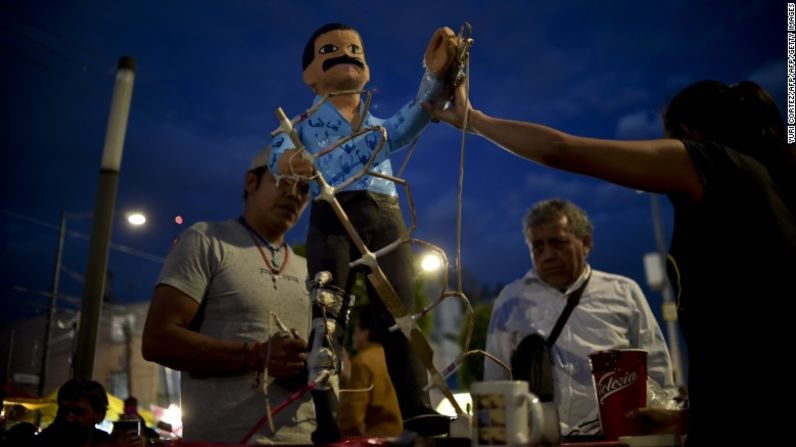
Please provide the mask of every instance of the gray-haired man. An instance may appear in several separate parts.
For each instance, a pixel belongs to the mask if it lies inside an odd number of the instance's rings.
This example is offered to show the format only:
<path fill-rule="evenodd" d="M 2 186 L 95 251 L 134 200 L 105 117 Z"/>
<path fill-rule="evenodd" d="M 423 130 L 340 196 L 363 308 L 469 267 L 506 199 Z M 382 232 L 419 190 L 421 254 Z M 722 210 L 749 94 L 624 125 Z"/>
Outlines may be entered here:
<path fill-rule="evenodd" d="M 561 433 L 565 436 L 595 434 L 600 432 L 598 409 L 588 357 L 590 353 L 603 350 L 636 348 L 648 351 L 648 376 L 673 396 L 675 390 L 669 354 L 661 331 L 638 284 L 629 278 L 592 269 L 586 260 L 592 247 L 592 225 L 584 211 L 569 201 L 553 199 L 536 203 L 526 216 L 523 227 L 534 267 L 524 277 L 513 282 L 503 289 L 495 302 L 487 335 L 486 350 L 509 365 L 513 353 L 525 338 L 537 334 L 546 340 L 566 306 L 568 296 L 584 286 L 581 296 L 551 349 L 550 356 L 553 371 L 554 399 L 561 421 Z M 493 362 L 486 360 L 484 380 L 507 379 L 507 373 Z"/>

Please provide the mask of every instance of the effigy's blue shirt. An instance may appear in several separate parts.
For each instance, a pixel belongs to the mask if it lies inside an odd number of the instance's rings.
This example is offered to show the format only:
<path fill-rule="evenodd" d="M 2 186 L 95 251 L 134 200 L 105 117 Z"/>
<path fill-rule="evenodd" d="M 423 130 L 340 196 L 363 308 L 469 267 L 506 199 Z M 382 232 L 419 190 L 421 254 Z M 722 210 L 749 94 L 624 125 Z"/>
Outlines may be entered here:
<path fill-rule="evenodd" d="M 421 106 L 422 102 L 436 99 L 443 87 L 443 83 L 426 70 L 416 98 L 401 108 L 395 115 L 388 119 L 382 119 L 375 117 L 368 112 L 363 121 L 361 129 L 382 125 L 387 131 L 387 140 L 371 166 L 370 171 L 392 176 L 393 172 L 389 157 L 394 152 L 408 145 L 418 136 L 429 122 L 430 117 Z M 380 132 L 374 131 L 357 137 L 315 160 L 315 168 L 321 172 L 328 183 L 335 187 L 349 178 L 358 174 L 365 166 L 375 150 L 381 138 Z M 317 111 L 307 118 L 295 125 L 296 132 L 308 152 L 314 155 L 343 138 L 352 134 L 353 129 L 351 125 L 330 102 L 325 102 Z M 393 196 L 397 195 L 394 182 L 384 179 L 366 175 L 344 189 L 344 191 L 367 190 Z M 278 175 L 277 162 L 284 152 L 295 147 L 288 135 L 280 132 L 273 140 L 269 168 Z M 320 193 L 316 182 L 312 182 L 311 187 L 313 197 Z M 313 106 L 322 100 L 322 96 L 315 96 Z M 360 112 L 364 105 L 360 103 Z"/>

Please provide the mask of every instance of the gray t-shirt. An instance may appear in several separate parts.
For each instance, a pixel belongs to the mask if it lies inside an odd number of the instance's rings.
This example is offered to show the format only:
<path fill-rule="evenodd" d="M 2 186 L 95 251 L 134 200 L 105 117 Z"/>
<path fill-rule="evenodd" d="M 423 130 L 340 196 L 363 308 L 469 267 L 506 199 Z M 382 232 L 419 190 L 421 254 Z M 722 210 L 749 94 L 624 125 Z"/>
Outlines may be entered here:
<path fill-rule="evenodd" d="M 215 223 L 201 222 L 190 227 L 175 243 L 164 264 L 157 284 L 171 285 L 201 303 L 205 301 L 204 317 L 198 332 L 218 339 L 262 342 L 279 330 L 271 314 L 275 314 L 288 328 L 295 328 L 305 339 L 309 338 L 311 314 L 309 296 L 306 286 L 306 259 L 298 256 L 288 247 L 287 264 L 276 280 L 263 259 L 249 232 L 236 220 Z M 184 440 L 211 442 L 238 443 L 267 412 L 264 386 L 255 387 L 256 372 L 225 377 L 197 377 L 185 371 L 181 378 Z M 275 433 L 271 433 L 266 424 L 251 440 L 261 443 L 309 444 L 311 432 L 315 429 L 314 406 L 308 392 L 303 398 L 291 404 L 274 417 Z M 267 379 L 268 398 L 272 409 L 292 393 Z M 286 252 L 283 248 L 277 259 L 283 265 Z M 269 256 L 268 248 L 263 247 L 264 255 Z"/>

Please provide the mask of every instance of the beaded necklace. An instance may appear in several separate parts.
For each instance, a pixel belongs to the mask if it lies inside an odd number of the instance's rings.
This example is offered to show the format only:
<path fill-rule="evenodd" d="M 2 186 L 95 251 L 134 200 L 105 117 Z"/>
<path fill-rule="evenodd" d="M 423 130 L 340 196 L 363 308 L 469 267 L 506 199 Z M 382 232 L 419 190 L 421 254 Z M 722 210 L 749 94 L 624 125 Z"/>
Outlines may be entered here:
<path fill-rule="evenodd" d="M 274 289 L 277 289 L 277 282 L 285 268 L 288 262 L 289 256 L 289 252 L 285 242 L 276 247 L 272 244 L 247 223 L 243 216 L 240 216 L 238 220 L 247 231 L 255 244 L 267 268 L 267 272 L 271 275 L 273 283 Z M 280 266 L 277 256 L 284 247 L 285 253 L 283 261 Z M 263 250 L 263 244 L 269 251 L 271 259 L 270 261 Z"/>

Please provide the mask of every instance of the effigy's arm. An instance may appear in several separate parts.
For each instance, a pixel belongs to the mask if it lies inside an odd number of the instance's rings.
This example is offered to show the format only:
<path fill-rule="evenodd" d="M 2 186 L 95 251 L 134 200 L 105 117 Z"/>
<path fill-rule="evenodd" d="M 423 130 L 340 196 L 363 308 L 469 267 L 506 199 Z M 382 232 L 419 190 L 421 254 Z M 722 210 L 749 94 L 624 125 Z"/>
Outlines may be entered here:
<path fill-rule="evenodd" d="M 430 120 L 430 116 L 422 107 L 422 102 L 429 102 L 434 103 L 440 101 L 445 90 L 445 83 L 428 70 L 425 70 L 415 99 L 405 105 L 393 116 L 385 120 L 382 125 L 386 128 L 388 137 L 388 146 L 392 152 L 400 149 L 406 146 L 418 137 Z"/>
<path fill-rule="evenodd" d="M 398 150 L 415 140 L 430 121 L 430 117 L 421 105 L 425 102 L 431 104 L 435 107 L 444 108 L 451 97 L 453 90 L 463 79 L 465 75 L 465 68 L 469 55 L 470 48 L 473 42 L 470 26 L 467 22 L 456 36 L 450 28 L 442 27 L 434 32 L 424 55 L 424 73 L 415 99 L 403 107 L 392 117 L 384 122 L 383 126 L 387 129 L 390 139 L 388 147 L 393 151 Z"/>

